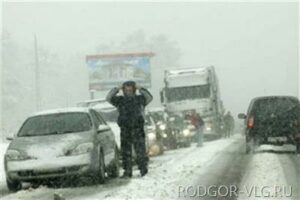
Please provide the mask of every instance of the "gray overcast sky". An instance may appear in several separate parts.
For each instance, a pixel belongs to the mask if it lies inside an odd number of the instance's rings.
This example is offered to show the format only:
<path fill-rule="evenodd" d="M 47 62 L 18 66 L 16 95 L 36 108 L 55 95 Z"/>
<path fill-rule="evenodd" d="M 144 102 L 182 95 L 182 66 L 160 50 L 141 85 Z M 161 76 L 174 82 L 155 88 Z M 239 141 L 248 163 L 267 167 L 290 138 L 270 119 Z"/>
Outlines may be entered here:
<path fill-rule="evenodd" d="M 91 54 L 95 52 L 96 46 L 104 41 L 120 41 L 127 35 L 141 28 L 149 37 L 156 34 L 165 34 L 172 40 L 176 40 L 183 54 L 181 61 L 183 67 L 215 65 L 218 72 L 225 104 L 234 109 L 235 105 L 240 102 L 246 103 L 254 96 L 266 94 L 296 94 L 297 90 L 298 58 L 298 37 L 299 33 L 298 18 L 298 3 L 209 3 L 205 2 L 195 3 L 115 3 L 79 2 L 75 3 L 69 2 L 61 3 L 56 2 L 52 3 L 5 3 L 3 7 L 4 15 L 4 30 L 10 33 L 14 39 L 24 46 L 31 46 L 33 33 L 37 34 L 41 44 L 63 54 L 74 53 Z"/>

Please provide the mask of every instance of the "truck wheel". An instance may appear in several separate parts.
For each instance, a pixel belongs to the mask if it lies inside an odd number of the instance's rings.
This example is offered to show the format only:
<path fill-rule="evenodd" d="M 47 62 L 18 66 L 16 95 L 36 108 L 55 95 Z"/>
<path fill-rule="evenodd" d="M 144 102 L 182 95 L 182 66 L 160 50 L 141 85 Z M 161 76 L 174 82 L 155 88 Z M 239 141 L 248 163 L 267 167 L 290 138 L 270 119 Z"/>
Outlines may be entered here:
<path fill-rule="evenodd" d="M 15 192 L 22 189 L 22 185 L 21 182 L 17 181 L 10 181 L 7 179 L 6 178 L 7 189 L 8 187 L 9 191 Z"/>
<path fill-rule="evenodd" d="M 119 152 L 117 148 L 115 150 L 115 155 L 114 160 L 108 171 L 108 176 L 111 178 L 115 178 L 119 177 L 120 166 L 119 159 Z"/>

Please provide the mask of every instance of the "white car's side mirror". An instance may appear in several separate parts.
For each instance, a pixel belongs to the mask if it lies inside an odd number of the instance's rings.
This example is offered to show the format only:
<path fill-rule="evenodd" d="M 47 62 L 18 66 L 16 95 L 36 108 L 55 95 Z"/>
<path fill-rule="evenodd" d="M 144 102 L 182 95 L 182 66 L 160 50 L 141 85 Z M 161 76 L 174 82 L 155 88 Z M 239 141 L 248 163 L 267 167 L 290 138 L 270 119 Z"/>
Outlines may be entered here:
<path fill-rule="evenodd" d="M 108 125 L 103 124 L 99 125 L 99 126 L 97 130 L 98 134 L 100 132 L 108 131 L 110 128 Z"/>

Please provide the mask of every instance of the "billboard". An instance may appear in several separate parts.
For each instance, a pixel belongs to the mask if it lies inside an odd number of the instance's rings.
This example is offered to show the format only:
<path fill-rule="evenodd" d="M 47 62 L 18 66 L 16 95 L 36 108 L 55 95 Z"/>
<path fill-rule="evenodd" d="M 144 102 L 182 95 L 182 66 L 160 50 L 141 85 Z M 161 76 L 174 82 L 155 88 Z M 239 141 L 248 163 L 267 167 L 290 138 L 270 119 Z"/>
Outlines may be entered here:
<path fill-rule="evenodd" d="M 151 69 L 150 58 L 155 54 L 147 52 L 145 53 L 137 53 L 115 54 L 109 54 L 91 55 L 86 57 L 86 63 L 88 68 L 89 74 L 89 89 L 98 91 L 107 90 L 111 89 L 111 88 L 120 86 L 124 81 L 131 80 L 135 81 L 141 86 L 149 88 L 151 85 Z"/>

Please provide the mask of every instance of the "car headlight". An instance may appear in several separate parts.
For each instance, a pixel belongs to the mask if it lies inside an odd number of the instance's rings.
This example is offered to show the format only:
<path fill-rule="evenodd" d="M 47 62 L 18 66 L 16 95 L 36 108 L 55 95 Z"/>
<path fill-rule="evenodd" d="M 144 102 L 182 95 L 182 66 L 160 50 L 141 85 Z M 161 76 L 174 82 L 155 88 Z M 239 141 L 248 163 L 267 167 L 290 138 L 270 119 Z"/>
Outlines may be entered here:
<path fill-rule="evenodd" d="M 10 149 L 8 150 L 7 151 L 5 155 L 6 159 L 11 161 L 14 160 L 26 160 L 27 158 L 27 156 L 23 154 L 22 154 L 17 150 Z"/>
<path fill-rule="evenodd" d="M 195 128 L 195 126 L 190 124 L 187 126 L 189 130 L 194 130 Z"/>
<path fill-rule="evenodd" d="M 205 124 L 205 130 L 210 131 L 212 130 L 213 124 L 210 122 L 209 122 Z"/>
<path fill-rule="evenodd" d="M 152 141 L 156 139 L 156 134 L 152 132 L 150 133 L 148 133 L 148 137 L 149 141 Z"/>
<path fill-rule="evenodd" d="M 207 132 L 208 131 L 211 131 L 211 127 L 206 127 Z"/>
<path fill-rule="evenodd" d="M 183 132 L 183 136 L 186 137 L 190 136 L 190 130 L 188 129 L 184 129 Z"/>
<path fill-rule="evenodd" d="M 94 147 L 93 143 L 81 143 L 83 144 L 79 144 L 71 153 L 71 155 L 76 155 L 83 154 L 87 153 L 92 152 L 92 151 Z"/>
<path fill-rule="evenodd" d="M 162 130 L 165 130 L 166 129 L 166 125 L 164 124 L 162 124 L 158 127 Z"/>

